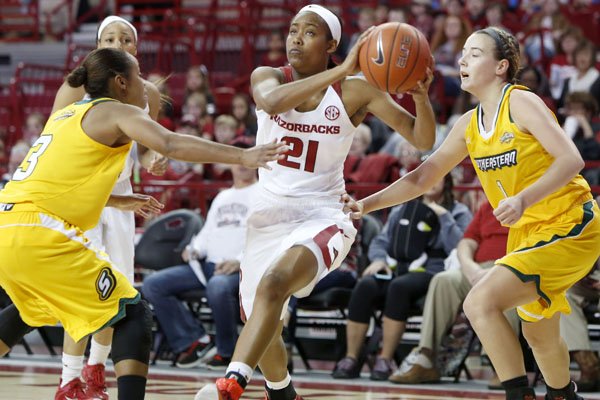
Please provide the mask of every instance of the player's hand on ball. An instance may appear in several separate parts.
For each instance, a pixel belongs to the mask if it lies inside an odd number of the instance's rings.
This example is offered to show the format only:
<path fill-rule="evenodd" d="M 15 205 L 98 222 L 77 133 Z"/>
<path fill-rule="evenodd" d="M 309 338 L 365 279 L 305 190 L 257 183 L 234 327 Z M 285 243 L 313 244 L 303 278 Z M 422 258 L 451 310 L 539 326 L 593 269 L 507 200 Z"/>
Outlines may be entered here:
<path fill-rule="evenodd" d="M 352 219 L 359 219 L 363 216 L 364 204 L 360 201 L 356 200 L 346 193 L 341 196 L 341 200 L 340 200 L 343 204 L 343 212 L 349 214 Z"/>
<path fill-rule="evenodd" d="M 259 145 L 248 149 L 244 149 L 242 153 L 241 165 L 242 165 L 248 168 L 257 168 L 262 167 L 269 170 L 272 168 L 266 164 L 271 161 L 279 160 L 284 158 L 284 154 L 290 150 L 289 146 L 284 142 L 277 142 L 275 139 L 273 142 L 263 145 Z"/>
<path fill-rule="evenodd" d="M 426 77 L 422 80 L 418 82 L 416 86 L 407 92 L 408 94 L 412 95 L 415 101 L 424 100 L 428 100 L 429 96 L 428 95 L 429 89 L 434 77 L 433 72 L 433 63 L 432 66 L 427 68 L 426 73 Z"/>
<path fill-rule="evenodd" d="M 358 40 L 352 48 L 348 53 L 342 65 L 345 69 L 347 75 L 354 75 L 360 71 L 360 67 L 358 61 L 359 52 L 362 45 L 364 44 L 371 33 L 375 28 L 374 26 L 371 26 L 359 36 Z"/>

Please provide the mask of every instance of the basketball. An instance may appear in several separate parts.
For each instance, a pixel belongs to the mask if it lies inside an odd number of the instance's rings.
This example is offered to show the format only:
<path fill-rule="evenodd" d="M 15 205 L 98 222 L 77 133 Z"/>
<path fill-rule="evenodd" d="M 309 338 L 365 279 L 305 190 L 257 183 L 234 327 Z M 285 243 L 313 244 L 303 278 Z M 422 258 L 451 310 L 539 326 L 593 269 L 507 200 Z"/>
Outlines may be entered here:
<path fill-rule="evenodd" d="M 401 93 L 411 89 L 420 81 L 426 77 L 426 70 L 432 62 L 430 49 L 426 39 L 422 33 L 414 27 L 405 23 L 389 22 L 377 26 L 370 34 L 365 43 L 361 46 L 359 54 L 359 62 L 360 68 L 368 82 L 379 89 L 391 93 Z"/>

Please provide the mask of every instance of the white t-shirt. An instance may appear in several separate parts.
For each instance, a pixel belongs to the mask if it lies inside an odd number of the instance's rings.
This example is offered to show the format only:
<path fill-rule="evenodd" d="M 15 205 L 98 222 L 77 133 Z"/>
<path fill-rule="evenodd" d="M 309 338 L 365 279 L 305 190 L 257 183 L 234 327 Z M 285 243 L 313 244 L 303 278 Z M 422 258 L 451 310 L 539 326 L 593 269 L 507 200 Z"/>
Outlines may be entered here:
<path fill-rule="evenodd" d="M 254 202 L 258 187 L 257 183 L 241 189 L 229 188 L 219 193 L 214 199 L 210 208 L 204 225 L 200 232 L 192 241 L 191 245 L 201 258 L 205 257 L 208 262 L 217 263 L 234 259 L 241 261 L 242 255 L 246 240 L 246 234 L 247 220 L 250 214 L 251 207 Z"/>
<path fill-rule="evenodd" d="M 259 168 L 259 182 L 267 191 L 279 196 L 294 197 L 339 197 L 344 191 L 343 166 L 351 145 L 355 129 L 334 86 L 329 86 L 321 102 L 313 111 L 299 112 L 294 109 L 272 116 L 261 110 L 257 110 L 258 131 L 257 136 L 257 144 L 265 144 L 274 140 L 287 142 L 291 149 L 285 159 L 270 163 L 271 170 Z M 291 81 L 291 67 L 282 68 L 287 79 Z"/>

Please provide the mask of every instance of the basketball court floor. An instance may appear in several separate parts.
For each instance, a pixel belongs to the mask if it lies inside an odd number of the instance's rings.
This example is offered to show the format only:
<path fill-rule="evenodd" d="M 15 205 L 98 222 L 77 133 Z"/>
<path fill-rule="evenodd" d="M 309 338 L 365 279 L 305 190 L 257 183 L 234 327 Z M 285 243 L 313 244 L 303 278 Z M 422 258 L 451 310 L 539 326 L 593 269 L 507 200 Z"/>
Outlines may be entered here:
<path fill-rule="evenodd" d="M 502 392 L 487 390 L 487 379 L 490 375 L 489 367 L 480 365 L 480 357 L 471 357 L 468 361 L 469 367 L 475 379 L 468 381 L 463 378 L 460 383 L 453 383 L 450 379 L 437 384 L 401 386 L 385 382 L 373 382 L 368 379 L 368 371 L 364 369 L 361 378 L 353 380 L 334 380 L 329 375 L 333 366 L 332 362 L 312 362 L 314 370 L 304 371 L 301 361 L 295 358 L 295 371 L 293 377 L 298 392 L 307 400 L 403 400 L 504 399 Z M 38 400 L 53 399 L 60 374 L 61 364 L 59 356 L 50 356 L 44 346 L 29 339 L 35 355 L 27 355 L 21 346 L 16 346 L 8 358 L 0 358 L 0 400 Z M 156 366 L 151 367 L 147 388 L 146 400 L 193 400 L 197 390 L 205 384 L 212 382 L 216 378 L 222 376 L 221 372 L 210 371 L 199 367 L 191 369 L 180 369 L 171 367 L 169 362 L 159 361 Z M 242 399 L 264 399 L 263 382 L 260 374 L 255 374 L 254 378 L 245 393 Z M 107 382 L 111 399 L 117 399 L 116 382 L 110 363 L 107 369 Z M 600 393 L 583 394 L 586 400 L 600 400 Z M 539 400 L 543 399 L 543 388 L 540 383 L 537 388 Z"/>

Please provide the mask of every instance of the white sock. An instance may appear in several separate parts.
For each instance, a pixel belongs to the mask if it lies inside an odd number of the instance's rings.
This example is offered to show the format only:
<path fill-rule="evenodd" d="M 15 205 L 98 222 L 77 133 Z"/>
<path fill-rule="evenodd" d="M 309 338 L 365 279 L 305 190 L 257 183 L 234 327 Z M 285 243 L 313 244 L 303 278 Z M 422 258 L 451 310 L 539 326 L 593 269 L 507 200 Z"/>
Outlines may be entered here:
<path fill-rule="evenodd" d="M 88 365 L 95 365 L 100 364 L 105 365 L 109 354 L 111 349 L 111 345 L 106 346 L 99 343 L 92 337 L 91 342 L 90 353 L 88 361 Z"/>
<path fill-rule="evenodd" d="M 433 364 L 431 360 L 428 357 L 421 353 L 419 353 L 416 358 L 415 363 L 420 365 L 423 367 L 428 369 L 433 368 Z"/>
<path fill-rule="evenodd" d="M 198 342 L 202 344 L 206 344 L 210 343 L 211 340 L 209 335 L 208 334 L 204 334 L 202 337 L 197 340 Z"/>
<path fill-rule="evenodd" d="M 61 379 L 62 377 L 62 381 L 61 388 L 67 384 L 71 381 L 75 379 L 79 379 L 83 368 L 83 362 L 84 356 L 75 356 L 69 355 L 63 352 L 62 357 L 62 361 L 63 365 Z"/>
<path fill-rule="evenodd" d="M 248 365 L 244 363 L 238 362 L 231 362 L 227 368 L 226 373 L 226 377 L 229 372 L 234 372 L 242 376 L 246 381 L 246 383 L 249 383 L 251 379 L 253 373 L 253 369 Z"/>
<path fill-rule="evenodd" d="M 291 377 L 288 373 L 285 379 L 279 382 L 271 382 L 265 379 L 266 384 L 268 388 L 275 390 L 280 390 L 285 388 L 289 385 L 291 381 Z"/>

